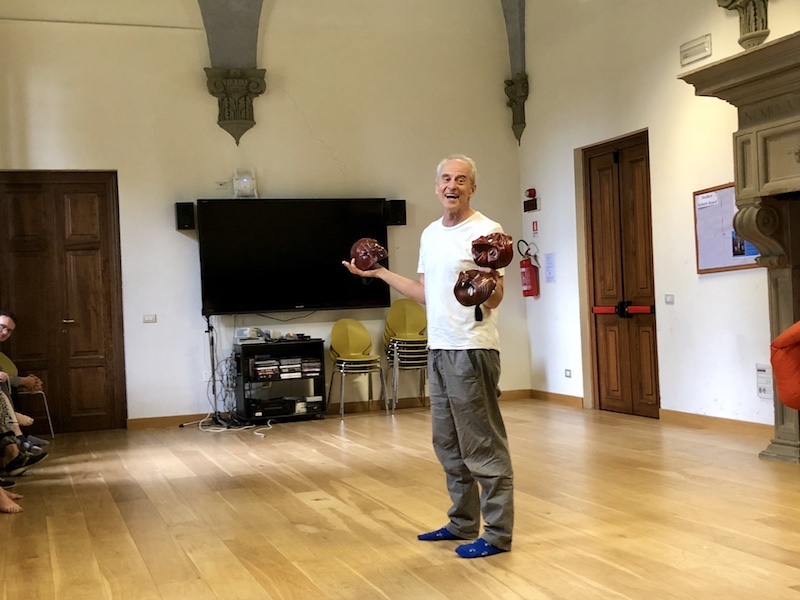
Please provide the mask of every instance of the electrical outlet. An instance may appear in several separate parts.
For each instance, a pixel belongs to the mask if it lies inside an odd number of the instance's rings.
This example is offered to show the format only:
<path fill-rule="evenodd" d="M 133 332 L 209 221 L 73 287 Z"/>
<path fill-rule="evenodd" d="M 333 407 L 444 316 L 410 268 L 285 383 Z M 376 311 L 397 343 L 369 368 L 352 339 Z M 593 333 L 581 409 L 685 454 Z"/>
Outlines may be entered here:
<path fill-rule="evenodd" d="M 210 382 L 212 378 L 212 372 L 210 371 L 204 371 L 203 374 L 203 381 L 206 382 Z"/>
<path fill-rule="evenodd" d="M 564 373 L 566 378 L 570 378 L 572 377 L 572 373 L 570 369 L 565 369 L 565 371 Z"/>

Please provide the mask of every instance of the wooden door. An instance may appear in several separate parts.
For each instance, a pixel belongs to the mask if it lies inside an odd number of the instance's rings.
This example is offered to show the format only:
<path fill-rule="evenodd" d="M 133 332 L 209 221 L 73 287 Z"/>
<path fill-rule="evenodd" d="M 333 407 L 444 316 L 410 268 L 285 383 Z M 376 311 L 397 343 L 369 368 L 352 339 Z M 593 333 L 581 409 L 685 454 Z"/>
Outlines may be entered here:
<path fill-rule="evenodd" d="M 117 188 L 115 172 L 95 172 L 0 171 L 0 306 L 17 314 L 19 321 L 15 332 L 3 349 L 17 365 L 21 374 L 34 373 L 42 378 L 56 432 L 84 431 L 124 427 L 127 419 L 124 370 Z M 36 418 L 39 433 L 47 431 L 45 412 L 39 396 L 20 397 L 20 410 Z"/>
<path fill-rule="evenodd" d="M 584 151 L 585 192 L 588 230 L 587 248 L 589 255 L 594 387 L 599 409 L 657 418 L 659 409 L 658 374 L 654 280 L 653 273 L 648 144 L 646 132 L 602 145 Z"/>

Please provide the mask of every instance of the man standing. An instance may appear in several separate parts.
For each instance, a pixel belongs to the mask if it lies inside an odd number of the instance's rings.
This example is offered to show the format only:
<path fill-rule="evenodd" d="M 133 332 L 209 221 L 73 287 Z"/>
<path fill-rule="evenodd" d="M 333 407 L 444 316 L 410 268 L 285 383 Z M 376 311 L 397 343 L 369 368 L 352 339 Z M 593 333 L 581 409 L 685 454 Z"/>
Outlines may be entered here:
<path fill-rule="evenodd" d="M 456 553 L 463 558 L 488 556 L 511 550 L 513 519 L 513 475 L 506 433 L 498 403 L 500 366 L 496 310 L 503 298 L 503 272 L 475 266 L 471 252 L 471 242 L 479 237 L 503 231 L 501 226 L 472 208 L 470 202 L 477 188 L 477 170 L 473 160 L 463 155 L 455 155 L 442 160 L 437 167 L 435 192 L 443 207 L 443 216 L 425 229 L 421 235 L 417 282 L 378 265 L 366 272 L 356 268 L 354 261 L 342 263 L 355 275 L 381 279 L 401 294 L 425 304 L 428 324 L 429 370 L 433 447 L 446 475 L 447 486 L 453 504 L 448 513 L 449 523 L 440 529 L 418 535 L 421 541 L 472 540 L 478 537 L 481 513 L 484 520 L 483 537 L 457 547 Z M 497 281 L 493 294 L 482 304 L 481 319 L 473 306 L 461 306 L 453 293 L 460 272 L 473 269 L 490 273 Z"/>

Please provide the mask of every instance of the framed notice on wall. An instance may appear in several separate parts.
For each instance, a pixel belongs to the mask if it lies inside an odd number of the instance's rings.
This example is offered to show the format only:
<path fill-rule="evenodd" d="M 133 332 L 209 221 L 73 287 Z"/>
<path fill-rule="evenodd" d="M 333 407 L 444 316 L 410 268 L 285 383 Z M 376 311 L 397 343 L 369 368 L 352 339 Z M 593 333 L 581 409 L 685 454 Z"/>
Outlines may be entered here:
<path fill-rule="evenodd" d="M 734 183 L 698 191 L 693 194 L 696 241 L 697 271 L 699 274 L 758 267 L 756 260 L 759 254 L 755 246 L 737 235 L 733 226 L 733 218 L 736 210 Z"/>

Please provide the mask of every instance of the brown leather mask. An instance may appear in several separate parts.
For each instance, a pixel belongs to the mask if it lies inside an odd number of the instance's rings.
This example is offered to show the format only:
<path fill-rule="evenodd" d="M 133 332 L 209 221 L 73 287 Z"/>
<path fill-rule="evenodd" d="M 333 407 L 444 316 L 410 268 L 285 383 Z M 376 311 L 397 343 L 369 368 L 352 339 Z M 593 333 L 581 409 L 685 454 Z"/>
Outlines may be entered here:
<path fill-rule="evenodd" d="M 492 233 L 487 236 L 481 236 L 472 242 L 472 253 L 473 259 L 478 266 L 496 269 L 502 268 L 510 264 L 513 257 L 512 237 L 504 233 Z"/>
<path fill-rule="evenodd" d="M 465 306 L 476 306 L 483 303 L 490 297 L 496 286 L 496 279 L 490 274 L 475 270 L 468 270 L 460 273 L 454 289 L 455 296 L 459 303 Z"/>
<path fill-rule="evenodd" d="M 371 270 L 381 260 L 388 257 L 388 253 L 386 249 L 379 244 L 375 239 L 369 238 L 361 238 L 351 247 L 350 254 L 350 258 L 355 260 L 355 266 L 362 270 Z"/>

